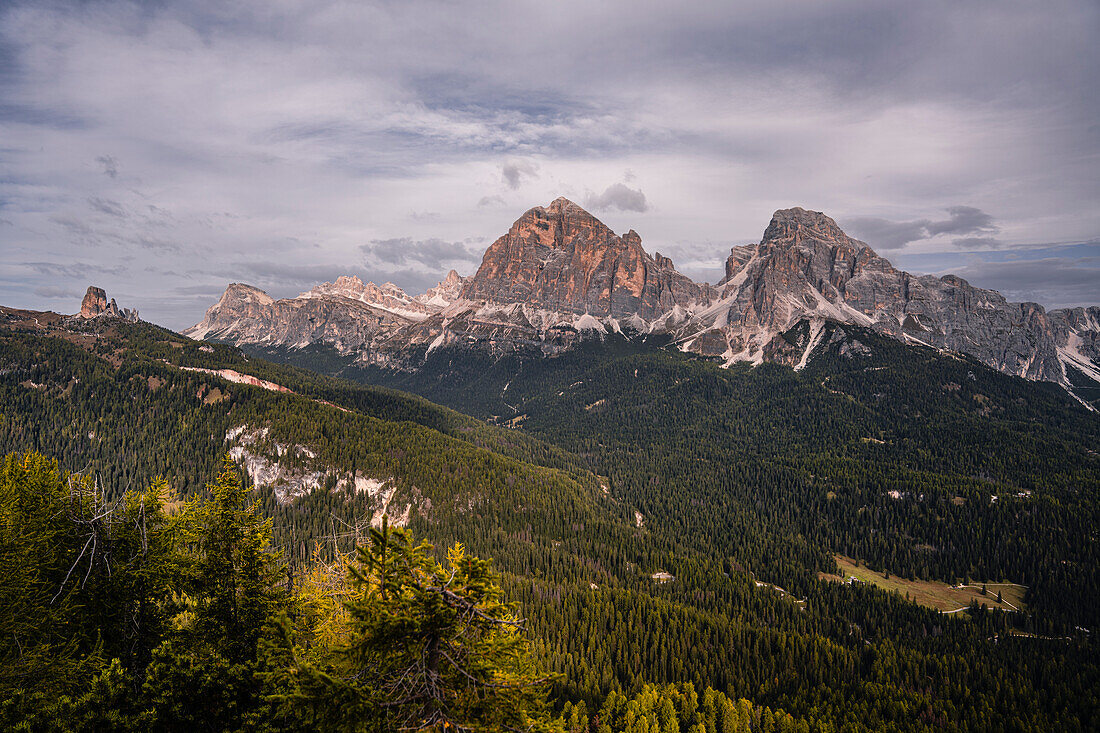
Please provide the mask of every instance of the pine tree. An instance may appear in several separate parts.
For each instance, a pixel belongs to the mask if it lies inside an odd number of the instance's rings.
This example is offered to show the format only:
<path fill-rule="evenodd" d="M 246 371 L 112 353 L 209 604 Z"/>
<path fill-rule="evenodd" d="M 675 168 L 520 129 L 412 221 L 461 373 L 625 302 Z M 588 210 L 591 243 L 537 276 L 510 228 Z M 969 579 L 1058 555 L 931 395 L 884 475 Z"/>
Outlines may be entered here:
<path fill-rule="evenodd" d="M 445 565 L 435 560 L 427 543 L 413 544 L 410 534 L 383 521 L 381 529 L 372 529 L 369 547 L 359 547 L 357 561 L 350 566 L 352 593 L 346 604 L 350 641 L 328 668 L 300 662 L 296 674 L 299 687 L 290 700 L 310 706 L 318 714 L 321 729 L 354 730 L 388 729 L 492 731 L 505 730 L 560 730 L 560 723 L 551 722 L 545 706 L 550 677 L 540 675 L 534 665 L 515 605 L 506 603 L 488 562 L 468 555 L 460 543 L 448 550 Z"/>
<path fill-rule="evenodd" d="M 259 642 L 265 629 L 273 623 L 285 599 L 285 590 L 276 582 L 282 575 L 280 559 L 270 551 L 271 519 L 262 519 L 235 465 L 226 456 L 221 473 L 207 488 L 210 496 L 190 502 L 181 514 L 181 540 L 190 551 L 179 587 L 188 605 L 175 621 L 180 628 L 154 651 L 143 690 L 150 709 L 142 721 L 147 727 L 157 729 L 206 729 L 237 730 L 251 719 L 261 720 L 270 714 L 264 707 Z"/>

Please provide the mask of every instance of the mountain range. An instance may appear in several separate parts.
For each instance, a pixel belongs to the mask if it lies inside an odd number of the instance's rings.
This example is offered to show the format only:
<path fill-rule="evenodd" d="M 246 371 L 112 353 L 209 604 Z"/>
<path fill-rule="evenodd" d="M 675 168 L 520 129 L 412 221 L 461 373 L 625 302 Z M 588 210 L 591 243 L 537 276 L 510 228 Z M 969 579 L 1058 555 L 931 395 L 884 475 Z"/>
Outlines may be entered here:
<path fill-rule="evenodd" d="M 758 244 L 732 247 L 720 283 L 698 283 L 675 269 L 671 258 L 646 252 L 635 230 L 619 235 L 574 202 L 559 197 L 548 206 L 531 208 L 489 246 L 476 273 L 465 279 L 452 270 L 437 287 L 414 297 L 390 282 L 379 286 L 346 275 L 289 299 L 276 300 L 253 286 L 234 283 L 186 335 L 244 345 L 299 348 L 323 343 L 364 364 L 415 371 L 435 349 L 472 348 L 498 353 L 531 352 L 554 356 L 584 339 L 616 332 L 629 336 L 667 335 L 680 350 L 720 360 L 722 364 L 776 362 L 802 369 L 822 346 L 829 322 L 858 325 L 909 344 L 965 354 L 1003 373 L 1072 387 L 1100 383 L 1100 306 L 1047 310 L 1037 303 L 1012 303 L 996 291 L 977 288 L 957 276 L 914 275 L 897 269 L 867 244 L 847 236 L 828 215 L 795 207 L 776 211 Z"/>

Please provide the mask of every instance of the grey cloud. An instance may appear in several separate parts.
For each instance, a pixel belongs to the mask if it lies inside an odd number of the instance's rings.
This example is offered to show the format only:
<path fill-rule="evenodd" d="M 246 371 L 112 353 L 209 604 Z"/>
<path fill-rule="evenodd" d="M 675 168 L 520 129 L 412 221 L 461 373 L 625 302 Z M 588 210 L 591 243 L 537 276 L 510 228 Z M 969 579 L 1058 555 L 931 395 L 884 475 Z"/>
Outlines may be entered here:
<path fill-rule="evenodd" d="M 115 201 L 103 199 L 96 197 L 88 197 L 88 204 L 95 210 L 108 215 L 119 218 L 125 218 L 127 215 L 121 204 Z"/>
<path fill-rule="evenodd" d="M 125 274 L 129 271 L 125 266 L 121 265 L 108 266 L 83 262 L 62 263 L 44 262 L 25 262 L 21 265 L 41 274 L 50 277 L 82 279 L 94 274 L 103 274 L 116 276 Z"/>
<path fill-rule="evenodd" d="M 843 226 L 846 231 L 857 238 L 868 243 L 874 248 L 880 250 L 888 250 L 897 249 L 912 241 L 923 239 L 927 237 L 927 220 L 922 220 L 906 222 L 897 222 L 881 218 L 871 217 L 857 217 L 843 220 Z"/>
<path fill-rule="evenodd" d="M 997 290 L 1013 301 L 1039 302 L 1051 307 L 1059 307 L 1100 304 L 1100 257 L 1050 257 L 1046 258 L 999 262 L 975 261 L 962 268 L 955 268 L 955 273 L 977 286 Z"/>
<path fill-rule="evenodd" d="M 966 237 L 954 239 L 951 243 L 957 248 L 966 250 L 975 249 L 998 249 L 1004 246 L 1002 241 L 992 237 Z"/>
<path fill-rule="evenodd" d="M 623 183 L 616 183 L 609 186 L 602 194 L 588 196 L 585 201 L 587 207 L 597 211 L 603 211 L 614 208 L 623 211 L 645 212 L 649 207 L 644 193 L 639 189 L 631 189 Z"/>
<path fill-rule="evenodd" d="M 898 249 L 909 243 L 944 234 L 976 234 L 999 231 L 992 216 L 977 208 L 968 206 L 954 206 L 946 209 L 949 218 L 941 220 L 921 219 L 901 222 L 875 217 L 856 217 L 843 220 L 845 229 L 858 238 L 869 243 L 874 249 L 885 250 Z M 953 244 L 958 247 L 995 247 L 1000 245 L 999 241 L 989 236 L 954 239 Z"/>
<path fill-rule="evenodd" d="M 463 242 L 449 242 L 438 239 L 417 240 L 407 237 L 382 240 L 374 240 L 368 245 L 362 245 L 360 249 L 366 255 L 385 263 L 402 266 L 415 262 L 433 270 L 438 270 L 448 263 L 477 261 L 481 255 L 472 251 Z"/>
<path fill-rule="evenodd" d="M 520 160 L 512 160 L 504 163 L 501 167 L 503 181 L 513 190 L 518 189 L 525 178 L 530 179 L 538 178 L 538 166 L 530 161 Z"/>
<path fill-rule="evenodd" d="M 139 234 L 131 237 L 117 237 L 117 241 L 128 242 L 151 251 L 178 253 L 182 252 L 182 248 L 180 244 L 174 241 L 150 236 L 143 234 Z"/>
<path fill-rule="evenodd" d="M 169 219 L 144 216 L 134 222 L 121 205 L 113 201 L 91 197 L 87 200 L 93 210 L 111 216 L 115 221 L 109 224 L 99 220 L 86 221 L 76 216 L 60 215 L 51 217 L 50 221 L 64 229 L 76 244 L 97 247 L 115 244 L 127 250 L 137 247 L 150 251 L 164 253 L 180 253 L 183 249 L 182 245 L 173 239 L 162 236 L 155 236 L 143 229 L 148 226 L 164 229 Z M 190 247 L 195 252 L 205 249 L 204 245 L 196 244 Z"/>
<path fill-rule="evenodd" d="M 96 157 L 96 162 L 100 163 L 103 169 L 103 173 L 113 179 L 118 177 L 118 162 L 113 156 L 105 155 Z"/>
<path fill-rule="evenodd" d="M 964 234 L 981 231 L 996 231 L 997 227 L 993 223 L 992 217 L 979 209 L 968 206 L 953 206 L 945 210 L 950 214 L 947 220 L 928 222 L 925 225 L 929 236 L 935 236 L 940 234 L 951 233 Z"/>
<path fill-rule="evenodd" d="M 98 242 L 98 238 L 94 229 L 85 222 L 79 219 L 65 215 L 50 217 L 50 221 L 60 226 L 66 230 L 83 244 L 93 244 Z"/>
<path fill-rule="evenodd" d="M 206 1 L 68 3 L 12 0 L 0 8 L 0 120 L 7 124 L 0 148 L 0 216 L 0 270 L 14 259 L 97 262 L 186 271 L 200 261 L 211 278 L 261 278 L 278 286 L 307 286 L 344 272 L 317 261 L 368 264 L 368 278 L 437 278 L 443 253 L 364 258 L 359 244 L 400 231 L 423 241 L 497 236 L 524 210 L 563 193 L 587 203 L 567 182 L 615 181 L 647 199 L 592 193 L 592 210 L 631 211 L 660 198 L 660 216 L 646 216 L 644 235 L 651 252 L 673 242 L 757 239 L 770 211 L 792 200 L 809 202 L 839 218 L 865 204 L 926 213 L 948 202 L 978 201 L 989 211 L 1013 213 L 1002 234 L 984 212 L 955 207 L 947 213 L 913 220 L 867 219 L 851 232 L 884 251 L 931 237 L 957 251 L 1015 246 L 1021 241 L 1079 241 L 1097 235 L 1100 96 L 1094 93 L 1100 6 L 1093 0 L 970 4 L 953 2 L 891 3 L 861 0 L 742 4 L 705 0 L 687 5 L 563 0 L 558 5 L 494 2 L 460 4 L 421 0 L 385 4 L 331 3 L 294 9 L 260 0 L 214 6 Z M 148 294 L 141 311 L 193 323 L 202 314 L 180 315 L 171 274 L 142 277 Z M 251 273 L 241 263 L 277 261 L 288 270 Z M 675 258 L 684 267 L 710 268 L 702 255 Z M 32 303 L 35 281 L 18 285 Z M 439 219 L 413 218 L 412 212 L 439 212 Z"/>
<path fill-rule="evenodd" d="M 40 297 L 52 299 L 76 299 L 81 297 L 80 293 L 67 288 L 52 286 L 40 286 L 34 289 L 34 294 Z"/>
<path fill-rule="evenodd" d="M 32 105 L 26 105 L 6 103 L 0 103 L 0 120 L 58 130 L 75 130 L 86 129 L 89 125 L 87 120 L 70 112 L 56 108 L 45 108 Z"/>
<path fill-rule="evenodd" d="M 678 241 L 662 243 L 658 248 L 643 238 L 643 247 L 651 253 L 658 249 L 661 254 L 672 259 L 676 270 L 699 282 L 715 283 L 724 276 L 725 257 L 729 252 L 729 243 L 709 241 Z"/>

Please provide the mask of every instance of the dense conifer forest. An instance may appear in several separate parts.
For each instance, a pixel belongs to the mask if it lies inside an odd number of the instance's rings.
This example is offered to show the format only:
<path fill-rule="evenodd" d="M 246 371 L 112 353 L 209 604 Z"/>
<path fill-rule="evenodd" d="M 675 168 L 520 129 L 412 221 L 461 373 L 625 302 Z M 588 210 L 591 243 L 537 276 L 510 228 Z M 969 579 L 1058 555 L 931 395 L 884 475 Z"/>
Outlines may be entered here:
<path fill-rule="evenodd" d="M 0 329 L 0 451 L 7 454 L 1 488 L 4 566 L 16 568 L 3 585 L 4 724 L 27 730 L 71 729 L 368 730 L 423 720 L 440 727 L 442 707 L 472 729 L 603 731 L 882 730 L 1089 730 L 1100 724 L 1100 675 L 1095 652 L 1100 422 L 1056 388 L 1005 377 L 970 362 L 852 332 L 872 353 L 851 359 L 836 347 L 799 372 L 776 366 L 724 370 L 651 343 L 597 342 L 551 360 L 438 355 L 416 376 L 353 370 L 329 358 L 327 369 L 422 394 L 422 398 L 249 357 L 226 345 L 200 345 L 151 325 L 98 325 Z M 837 570 L 834 552 L 902 577 L 947 580 L 1006 580 L 1027 585 L 1026 610 L 1009 613 L 978 608 L 949 616 L 868 585 L 819 580 Z M 305 445 L 326 468 L 324 486 L 283 504 L 224 464 L 228 430 L 241 425 L 267 429 L 268 448 Z M 447 619 L 471 615 L 443 590 L 452 575 L 467 602 L 490 619 L 446 676 L 456 696 L 401 702 L 402 659 L 432 639 L 451 639 Z M 336 484 L 357 472 L 388 477 L 411 506 L 407 530 L 382 528 L 369 497 Z M 178 367 L 237 370 L 294 391 L 275 392 Z M 439 612 L 443 621 L 428 629 L 422 619 Z"/>

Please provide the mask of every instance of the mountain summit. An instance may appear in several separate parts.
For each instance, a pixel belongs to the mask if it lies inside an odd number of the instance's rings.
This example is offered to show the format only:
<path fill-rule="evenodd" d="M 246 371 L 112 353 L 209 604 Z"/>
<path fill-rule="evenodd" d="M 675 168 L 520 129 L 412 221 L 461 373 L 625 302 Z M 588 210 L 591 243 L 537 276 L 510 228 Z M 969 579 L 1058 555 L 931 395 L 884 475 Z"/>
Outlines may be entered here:
<path fill-rule="evenodd" d="M 996 369 L 1025 378 L 1073 385 L 1083 380 L 1100 384 L 1100 307 L 1047 311 L 1036 303 L 1010 303 L 999 292 L 977 288 L 956 276 L 918 276 L 899 270 L 865 243 L 850 237 L 827 215 L 797 207 L 775 211 L 759 244 L 731 247 L 724 278 L 715 286 L 695 282 L 677 271 L 669 258 L 646 252 L 636 231 L 618 235 L 583 208 L 563 197 L 544 207 L 529 208 L 503 235 L 489 246 L 476 273 L 466 280 L 453 271 L 429 292 L 412 297 L 391 282 L 378 286 L 347 275 L 289 299 L 276 301 L 252 287 L 234 284 L 187 335 L 246 344 L 298 347 L 323 342 L 366 363 L 400 369 L 416 369 L 431 352 L 444 347 L 555 354 L 588 336 L 666 334 L 683 351 L 721 359 L 723 363 L 775 361 L 802 368 L 823 342 L 826 322 L 854 324 L 910 343 L 967 354 Z"/>
<path fill-rule="evenodd" d="M 621 318 L 636 315 L 646 319 L 655 318 L 677 305 L 707 303 L 714 297 L 711 286 L 697 284 L 675 270 L 670 259 L 647 254 L 642 247 L 640 236 L 632 230 L 620 237 L 583 208 L 564 198 L 558 198 L 547 207 L 535 207 L 526 212 L 513 224 L 508 233 L 490 245 L 477 272 L 466 284 L 462 293 L 463 299 L 505 303 L 516 302 L 557 311 Z"/>

